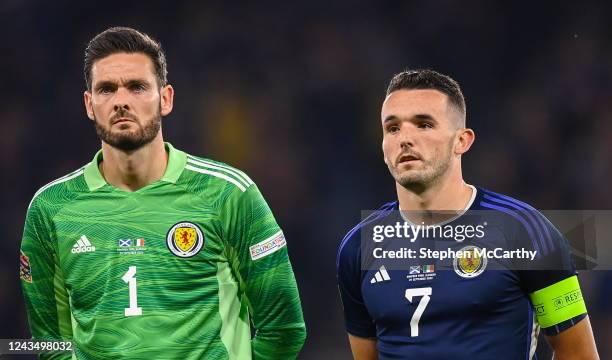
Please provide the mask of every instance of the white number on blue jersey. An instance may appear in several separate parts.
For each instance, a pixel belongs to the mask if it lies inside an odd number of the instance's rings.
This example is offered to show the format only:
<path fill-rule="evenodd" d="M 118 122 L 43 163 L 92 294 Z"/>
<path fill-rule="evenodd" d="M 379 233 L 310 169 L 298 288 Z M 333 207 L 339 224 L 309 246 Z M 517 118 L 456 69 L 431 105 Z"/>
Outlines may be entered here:
<path fill-rule="evenodd" d="M 432 287 L 427 287 L 425 288 L 420 288 L 406 289 L 405 296 L 408 301 L 413 302 L 413 297 L 417 297 L 421 296 L 419 303 L 411 319 L 410 324 L 410 336 L 415 337 L 419 335 L 419 329 L 418 327 L 420 319 L 426 308 L 430 300 L 430 297 L 432 293 Z"/>

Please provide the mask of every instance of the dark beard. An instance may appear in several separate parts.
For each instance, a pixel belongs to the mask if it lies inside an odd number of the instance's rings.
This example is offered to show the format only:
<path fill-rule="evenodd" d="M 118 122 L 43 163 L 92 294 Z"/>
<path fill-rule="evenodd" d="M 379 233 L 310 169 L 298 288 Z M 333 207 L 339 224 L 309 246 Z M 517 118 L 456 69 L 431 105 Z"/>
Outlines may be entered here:
<path fill-rule="evenodd" d="M 94 125 L 98 136 L 102 141 L 119 150 L 126 152 L 132 152 L 152 142 L 159 132 L 161 127 L 161 116 L 159 110 L 155 116 L 142 127 L 139 124 L 139 128 L 134 132 L 123 132 L 119 134 L 115 133 L 101 125 L 94 116 Z M 124 111 L 120 111 L 114 116 L 115 118 L 124 117 L 131 117 Z"/>

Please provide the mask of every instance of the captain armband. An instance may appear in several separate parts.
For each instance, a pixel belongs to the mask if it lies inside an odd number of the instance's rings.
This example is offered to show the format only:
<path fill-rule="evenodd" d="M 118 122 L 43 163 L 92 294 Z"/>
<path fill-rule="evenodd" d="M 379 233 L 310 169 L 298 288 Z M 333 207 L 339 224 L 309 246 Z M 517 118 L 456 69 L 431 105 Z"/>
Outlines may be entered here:
<path fill-rule="evenodd" d="M 532 303 L 535 310 L 537 320 L 541 327 L 545 328 L 553 326 L 587 312 L 578 281 L 577 276 L 575 275 L 529 294 Z"/>

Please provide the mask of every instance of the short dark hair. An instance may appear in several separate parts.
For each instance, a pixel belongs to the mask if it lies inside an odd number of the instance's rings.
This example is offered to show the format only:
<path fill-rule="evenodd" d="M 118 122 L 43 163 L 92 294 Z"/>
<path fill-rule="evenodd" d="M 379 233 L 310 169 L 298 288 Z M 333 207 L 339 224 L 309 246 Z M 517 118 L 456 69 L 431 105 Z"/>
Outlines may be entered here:
<path fill-rule="evenodd" d="M 132 28 L 126 27 L 112 27 L 95 36 L 89 43 L 85 50 L 84 65 L 84 76 L 87 90 L 91 91 L 92 82 L 91 75 L 91 68 L 95 62 L 110 55 L 117 53 L 142 53 L 148 56 L 152 61 L 159 88 L 167 84 L 167 65 L 165 55 L 160 43 L 149 36 Z"/>
<path fill-rule="evenodd" d="M 466 109 L 465 100 L 459 85 L 457 81 L 448 76 L 429 69 L 417 69 L 415 70 L 406 70 L 393 76 L 387 88 L 386 94 L 387 96 L 395 91 L 403 89 L 430 89 L 437 90 L 447 95 L 451 104 L 457 107 L 460 111 L 463 119 L 462 122 L 465 123 Z"/>

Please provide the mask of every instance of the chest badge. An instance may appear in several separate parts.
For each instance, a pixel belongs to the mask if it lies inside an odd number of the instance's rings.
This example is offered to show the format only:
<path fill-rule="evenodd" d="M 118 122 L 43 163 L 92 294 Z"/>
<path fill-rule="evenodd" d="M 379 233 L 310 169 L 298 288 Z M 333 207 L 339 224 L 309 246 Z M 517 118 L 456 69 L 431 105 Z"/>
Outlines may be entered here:
<path fill-rule="evenodd" d="M 454 271 L 460 276 L 464 278 L 473 278 L 479 276 L 485 269 L 487 265 L 487 259 L 481 251 L 481 249 L 475 246 L 466 246 L 459 250 L 463 256 L 461 257 L 455 257 L 453 261 Z"/>
<path fill-rule="evenodd" d="M 177 256 L 183 258 L 188 258 L 197 254 L 202 248 L 204 244 L 204 236 L 202 231 L 199 226 L 191 222 L 179 222 L 171 227 L 167 234 L 167 246 L 172 253 Z"/>

